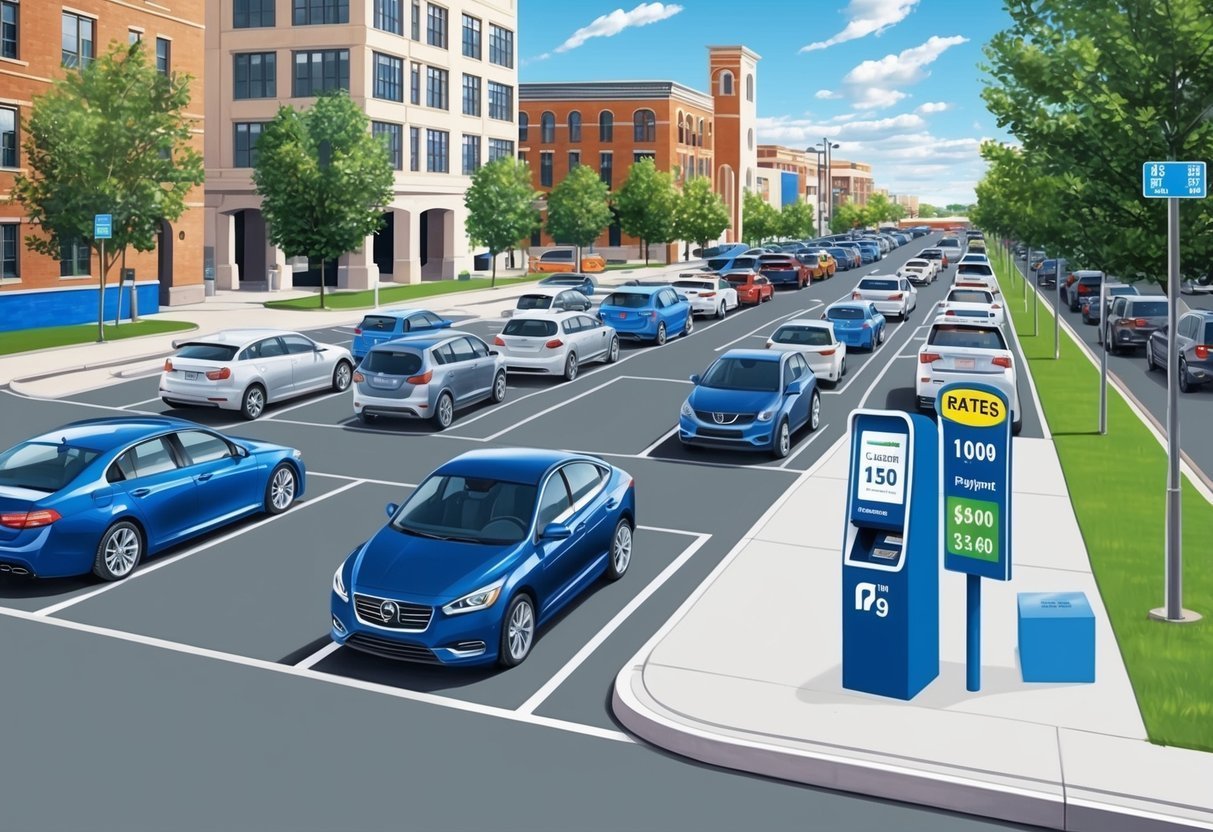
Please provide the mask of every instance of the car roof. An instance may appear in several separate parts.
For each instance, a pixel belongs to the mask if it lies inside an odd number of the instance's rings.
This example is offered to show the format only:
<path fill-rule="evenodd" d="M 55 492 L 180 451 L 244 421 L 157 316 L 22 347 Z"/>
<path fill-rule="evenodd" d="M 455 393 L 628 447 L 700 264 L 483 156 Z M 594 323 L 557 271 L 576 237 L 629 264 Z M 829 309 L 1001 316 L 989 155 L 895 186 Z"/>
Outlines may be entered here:
<path fill-rule="evenodd" d="M 828 329 L 833 330 L 833 324 L 826 320 L 803 318 L 798 318 L 781 322 L 775 331 L 786 326 L 798 326 Z"/>
<path fill-rule="evenodd" d="M 173 417 L 133 416 L 129 417 L 106 417 L 77 421 L 26 440 L 32 442 L 58 444 L 66 440 L 67 444 L 91 449 L 104 453 L 142 439 L 173 430 L 188 429 L 209 430 L 205 425 Z"/>
<path fill-rule="evenodd" d="M 732 349 L 725 352 L 720 358 L 725 359 L 744 359 L 764 361 L 780 361 L 787 353 L 762 349 Z"/>
<path fill-rule="evenodd" d="M 601 460 L 587 455 L 536 448 L 493 448 L 468 451 L 450 460 L 434 471 L 435 475 L 471 476 L 537 485 L 542 481 L 547 472 L 557 465 L 567 461 L 584 460 L 600 465 L 608 465 Z"/>
<path fill-rule="evenodd" d="M 562 321 L 568 318 L 580 316 L 581 317 L 589 316 L 587 312 L 582 312 L 570 310 L 521 310 L 510 317 L 510 321 L 519 320 L 538 319 L 556 321 Z"/>
<path fill-rule="evenodd" d="M 443 330 L 437 333 L 422 333 L 382 342 L 371 347 L 371 351 L 385 352 L 405 348 L 411 350 L 424 350 L 458 337 L 469 336 L 482 340 L 473 333 L 454 330 Z"/>
<path fill-rule="evenodd" d="M 843 308 L 858 309 L 867 312 L 872 305 L 872 301 L 840 301 L 827 306 L 825 310 L 827 313 L 830 309 L 839 308 Z"/>
<path fill-rule="evenodd" d="M 660 285 L 651 285 L 619 286 L 612 289 L 611 294 L 617 293 L 647 295 L 650 296 L 664 288 L 669 288 L 669 284 L 662 284 Z"/>
<path fill-rule="evenodd" d="M 1098 270 L 1075 270 L 1073 273 L 1076 278 L 1087 277 L 1096 277 L 1094 276 L 1103 277 L 1105 272 Z M 1056 259 L 1055 257 L 1050 259 Z"/>
<path fill-rule="evenodd" d="M 873 273 L 862 277 L 859 282 L 861 283 L 868 280 L 878 279 L 881 280 L 891 280 L 898 281 L 902 279 L 896 274 L 877 274 Z"/>
<path fill-rule="evenodd" d="M 1157 294 L 1131 296 L 1128 302 L 1132 303 L 1150 301 L 1166 301 L 1169 299 L 1164 294 Z"/>
<path fill-rule="evenodd" d="M 518 297 L 532 296 L 536 295 L 553 297 L 566 291 L 570 291 L 566 288 L 560 287 L 538 286 L 529 289 Z"/>
<path fill-rule="evenodd" d="M 987 329 L 999 329 L 998 325 L 989 321 L 971 318 L 967 318 L 954 316 L 945 318 L 942 314 L 932 321 L 932 327 L 944 325 L 949 326 L 979 327 Z"/>
<path fill-rule="evenodd" d="M 588 276 L 582 273 L 568 272 L 557 272 L 549 275 L 541 279 L 539 283 L 566 281 L 572 281 L 581 282 L 587 280 Z"/>
<path fill-rule="evenodd" d="M 299 335 L 300 333 L 286 330 L 263 328 L 248 328 L 246 329 L 234 329 L 224 330 L 203 336 L 179 339 L 175 342 L 178 346 L 193 343 L 220 344 L 234 346 L 241 346 L 270 337 L 288 335 Z"/>

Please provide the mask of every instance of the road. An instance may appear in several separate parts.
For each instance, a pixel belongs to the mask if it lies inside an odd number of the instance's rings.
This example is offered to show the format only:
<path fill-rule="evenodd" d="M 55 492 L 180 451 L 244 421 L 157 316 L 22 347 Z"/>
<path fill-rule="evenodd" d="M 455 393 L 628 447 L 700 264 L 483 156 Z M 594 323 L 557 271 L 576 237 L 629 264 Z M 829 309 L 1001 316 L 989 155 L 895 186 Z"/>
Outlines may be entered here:
<path fill-rule="evenodd" d="M 615 365 L 586 367 L 572 384 L 512 377 L 506 403 L 461 413 L 445 433 L 402 422 L 363 426 L 354 419 L 349 392 L 295 400 L 251 423 L 214 411 L 172 411 L 218 429 L 301 448 L 310 472 L 306 499 L 282 516 L 256 518 L 149 560 L 131 579 L 112 585 L 81 579 L 36 582 L 0 575 L 0 651 L 9 721 L 0 773 L 6 829 L 153 830 L 551 829 L 556 830 L 685 829 L 807 828 L 927 830 L 1008 829 L 1006 825 L 729 773 L 657 752 L 622 733 L 608 710 L 614 675 L 744 535 L 769 504 L 845 432 L 847 416 L 854 407 L 913 408 L 915 356 L 927 310 L 946 293 L 945 280 L 921 290 L 917 315 L 890 326 L 887 342 L 873 354 L 853 352 L 844 384 L 824 391 L 821 428 L 797 435 L 789 458 L 682 450 L 673 430 L 692 375 L 730 347 L 758 347 L 781 320 L 820 313 L 824 305 L 848 295 L 862 272 L 889 272 L 928 243 L 923 238 L 883 261 L 717 321 L 700 321 L 692 335 L 661 347 L 629 346 Z M 629 471 L 637 480 L 638 524 L 633 564 L 625 580 L 590 592 L 541 633 L 526 664 L 506 672 L 458 670 L 399 664 L 332 646 L 327 637 L 329 587 L 335 566 L 384 522 L 384 504 L 401 501 L 432 469 L 461 451 L 488 446 L 540 446 L 592 452 Z M 40 429 L 87 417 L 163 412 L 154 375 L 53 401 L 23 398 L 4 390 L 0 447 Z M 1025 398 L 1024 437 L 1042 436 L 1038 414 Z M 328 343 L 349 343 L 351 329 L 336 327 L 310 333 Z M 489 338 L 503 322 L 477 319 L 459 326 Z M 791 655 L 802 633 L 784 633 Z"/>

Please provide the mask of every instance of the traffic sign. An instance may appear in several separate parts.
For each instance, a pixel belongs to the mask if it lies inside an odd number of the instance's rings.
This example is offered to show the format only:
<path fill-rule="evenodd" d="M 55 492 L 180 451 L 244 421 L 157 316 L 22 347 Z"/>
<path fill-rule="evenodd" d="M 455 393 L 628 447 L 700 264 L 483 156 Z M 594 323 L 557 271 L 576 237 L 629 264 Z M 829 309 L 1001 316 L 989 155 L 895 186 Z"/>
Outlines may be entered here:
<path fill-rule="evenodd" d="M 112 214 L 94 214 L 94 224 L 93 239 L 96 240 L 108 239 L 112 238 Z"/>
<path fill-rule="evenodd" d="M 1206 163 L 1202 161 L 1156 161 L 1142 163 L 1142 195 L 1148 198 L 1205 198 L 1207 193 Z"/>

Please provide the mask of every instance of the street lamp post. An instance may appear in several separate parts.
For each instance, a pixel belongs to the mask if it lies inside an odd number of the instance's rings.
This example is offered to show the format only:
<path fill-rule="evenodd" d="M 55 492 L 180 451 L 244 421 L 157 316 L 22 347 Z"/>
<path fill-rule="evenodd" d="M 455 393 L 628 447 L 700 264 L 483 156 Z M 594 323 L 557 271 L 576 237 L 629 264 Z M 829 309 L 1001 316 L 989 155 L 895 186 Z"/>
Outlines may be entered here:
<path fill-rule="evenodd" d="M 831 150 L 839 147 L 838 143 L 831 143 L 827 137 L 823 137 L 822 143 L 825 149 L 825 158 L 826 162 L 825 171 L 827 182 L 828 217 L 832 219 L 834 212 L 834 192 L 832 175 Z"/>
<path fill-rule="evenodd" d="M 824 235 L 822 223 L 823 219 L 823 171 L 822 166 L 825 150 L 815 146 L 806 148 L 806 152 L 813 152 L 817 157 L 816 171 L 817 177 L 817 188 L 815 200 L 816 204 L 815 211 L 815 217 L 819 237 Z"/>

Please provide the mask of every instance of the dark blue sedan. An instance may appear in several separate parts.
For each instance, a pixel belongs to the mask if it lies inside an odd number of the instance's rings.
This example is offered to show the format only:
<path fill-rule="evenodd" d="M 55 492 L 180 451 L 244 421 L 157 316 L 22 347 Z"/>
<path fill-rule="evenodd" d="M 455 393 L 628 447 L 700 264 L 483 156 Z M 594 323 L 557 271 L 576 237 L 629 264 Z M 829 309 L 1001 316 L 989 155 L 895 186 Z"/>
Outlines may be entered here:
<path fill-rule="evenodd" d="M 713 363 L 702 376 L 690 376 L 695 386 L 680 410 L 679 438 L 687 448 L 710 447 L 769 451 L 777 458 L 788 457 L 792 434 L 806 425 L 810 432 L 819 427 L 821 402 L 815 376 L 803 355 L 798 352 L 736 349 L 728 351 Z"/>
<path fill-rule="evenodd" d="M 836 337 L 847 346 L 874 350 L 884 341 L 887 322 L 883 314 L 878 311 L 874 303 L 858 301 L 833 303 L 822 313 L 822 318 L 833 322 Z"/>
<path fill-rule="evenodd" d="M 354 331 L 354 338 L 351 345 L 351 353 L 355 360 L 360 361 L 375 345 L 410 335 L 425 334 L 450 328 L 453 322 L 427 310 L 421 309 L 387 309 L 366 314 Z"/>
<path fill-rule="evenodd" d="M 576 273 L 555 273 L 538 281 L 538 285 L 572 289 L 580 292 L 587 297 L 593 296 L 596 285 L 595 280 L 588 275 Z"/>
<path fill-rule="evenodd" d="M 333 577 L 331 600 L 332 639 L 339 644 L 387 658 L 448 665 L 497 664 L 508 667 L 520 664 L 530 653 L 537 629 L 600 578 L 616 581 L 626 573 L 631 559 L 636 515 L 633 479 L 629 474 L 592 456 L 536 449 L 487 449 L 467 452 L 441 466 L 418 487 L 403 506 L 388 505 L 389 523 L 347 557 Z"/>
<path fill-rule="evenodd" d="M 0 573 L 46 577 L 63 577 L 92 573 L 109 582 L 127 577 L 145 556 L 255 513 L 281 514 L 304 492 L 305 470 L 299 451 L 267 443 L 230 438 L 187 421 L 162 417 L 129 417 L 79 421 L 21 443 L 0 454 Z"/>

